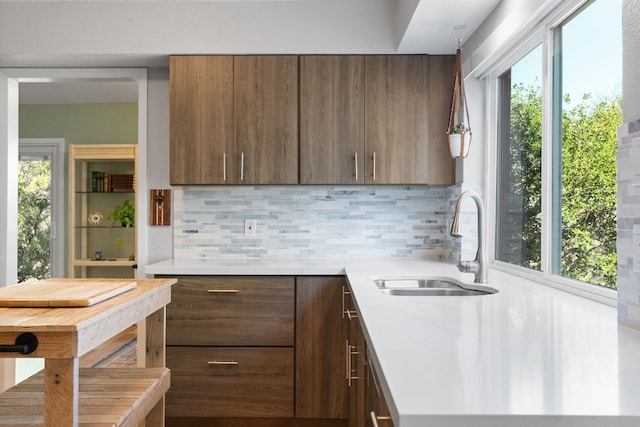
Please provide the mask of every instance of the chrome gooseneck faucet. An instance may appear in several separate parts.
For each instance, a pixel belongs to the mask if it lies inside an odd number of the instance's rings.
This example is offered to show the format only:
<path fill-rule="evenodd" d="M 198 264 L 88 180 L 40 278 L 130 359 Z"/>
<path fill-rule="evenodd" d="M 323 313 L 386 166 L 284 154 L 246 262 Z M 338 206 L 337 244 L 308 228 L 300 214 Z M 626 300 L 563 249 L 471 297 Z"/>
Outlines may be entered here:
<path fill-rule="evenodd" d="M 458 269 L 462 272 L 474 273 L 475 277 L 474 283 L 488 283 L 487 257 L 484 239 L 483 226 L 484 208 L 482 200 L 479 194 L 474 191 L 470 190 L 461 194 L 457 202 L 454 216 L 450 232 L 451 236 L 458 238 L 462 236 L 459 231 L 460 210 L 463 201 L 467 196 L 473 199 L 477 208 L 477 214 L 478 228 L 477 232 L 478 238 L 478 246 L 475 260 L 471 261 L 464 261 L 460 260 L 457 264 Z"/>

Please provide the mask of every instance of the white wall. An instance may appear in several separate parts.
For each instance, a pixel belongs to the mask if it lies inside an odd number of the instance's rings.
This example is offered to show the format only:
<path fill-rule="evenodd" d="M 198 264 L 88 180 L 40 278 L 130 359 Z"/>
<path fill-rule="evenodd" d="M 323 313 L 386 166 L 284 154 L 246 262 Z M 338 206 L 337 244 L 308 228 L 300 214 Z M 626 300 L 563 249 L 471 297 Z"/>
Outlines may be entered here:
<path fill-rule="evenodd" d="M 87 2 L 41 1 L 27 2 L 15 1 L 0 1 L 0 66 L 13 66 L 15 62 L 27 67 L 32 55 L 42 55 L 49 60 L 49 66 L 63 66 L 61 59 L 72 65 L 79 55 L 90 55 L 97 60 L 104 54 L 124 63 L 111 65 L 126 65 L 126 58 L 134 55 L 160 58 L 170 54 L 223 53 L 394 53 L 397 47 L 393 31 L 394 2 L 386 0 L 362 0 L 334 1 L 329 8 L 326 1 L 302 1 L 192 2 L 168 1 L 138 2 L 131 1 Z"/>
<path fill-rule="evenodd" d="M 149 189 L 170 189 L 169 182 L 169 78 L 168 69 L 148 69 L 148 102 L 147 106 L 148 114 L 148 143 L 150 148 L 147 153 L 147 180 Z M 148 231 L 147 263 L 153 263 L 173 256 L 173 226 L 152 226 Z"/>

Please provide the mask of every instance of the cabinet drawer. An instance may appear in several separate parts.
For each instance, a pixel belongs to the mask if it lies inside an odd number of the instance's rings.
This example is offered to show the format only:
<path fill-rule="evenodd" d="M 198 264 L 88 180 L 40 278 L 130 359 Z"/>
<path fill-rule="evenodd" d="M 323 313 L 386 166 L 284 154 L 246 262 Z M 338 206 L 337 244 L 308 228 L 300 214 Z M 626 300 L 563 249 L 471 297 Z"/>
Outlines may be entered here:
<path fill-rule="evenodd" d="M 166 412 L 168 417 L 293 417 L 294 397 L 293 348 L 179 347 L 167 347 L 166 364 L 171 370 L 171 387 L 166 397 Z"/>
<path fill-rule="evenodd" d="M 173 287 L 172 300 L 167 309 L 167 345 L 213 345 L 236 346 L 294 346 L 294 322 L 295 302 L 294 277 L 178 277 L 178 283 Z"/>

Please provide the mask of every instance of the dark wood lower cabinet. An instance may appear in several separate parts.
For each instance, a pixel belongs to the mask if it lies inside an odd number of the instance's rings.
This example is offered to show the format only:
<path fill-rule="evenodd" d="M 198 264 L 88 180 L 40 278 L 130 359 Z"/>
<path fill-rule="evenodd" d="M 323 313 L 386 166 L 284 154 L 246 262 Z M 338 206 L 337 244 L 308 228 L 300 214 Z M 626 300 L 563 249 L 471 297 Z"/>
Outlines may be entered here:
<path fill-rule="evenodd" d="M 347 316 L 349 327 L 348 341 L 346 347 L 348 352 L 347 359 L 347 381 L 349 392 L 349 427 L 365 427 L 366 423 L 366 409 L 367 369 L 366 344 L 364 336 L 357 316 L 357 312 L 353 309 L 349 309 L 351 314 Z"/>
<path fill-rule="evenodd" d="M 171 369 L 171 386 L 166 396 L 166 426 L 177 427 L 373 427 L 372 411 L 379 427 L 393 427 L 376 372 L 368 354 L 367 345 L 357 310 L 350 296 L 346 279 L 341 276 L 265 277 L 204 277 L 184 276 L 178 278 L 167 314 L 168 345 L 166 351 L 166 366 Z"/>
<path fill-rule="evenodd" d="M 390 413 L 377 376 L 375 368 L 370 360 L 367 375 L 367 379 L 366 394 L 365 398 L 366 402 L 366 425 L 373 427 L 394 427 L 394 423 L 390 416 Z M 376 419 L 376 424 L 373 423 L 374 416 Z"/>
<path fill-rule="evenodd" d="M 347 334 L 347 326 L 342 319 L 342 290 L 346 283 L 344 277 L 298 277 L 296 285 L 296 418 L 331 419 L 335 418 L 346 419 L 348 415 L 348 403 L 347 388 L 345 384 L 345 348 L 344 344 Z"/>
<path fill-rule="evenodd" d="M 190 417 L 166 417 L 166 427 L 347 427 L 347 419 L 303 419 L 281 418 L 212 418 Z"/>
<path fill-rule="evenodd" d="M 166 364 L 171 370 L 171 387 L 166 396 L 166 426 L 187 427 L 348 427 L 347 385 L 345 378 L 345 345 L 347 326 L 342 319 L 342 290 L 346 285 L 345 277 L 240 277 L 180 276 L 167 312 L 168 333 L 167 337 Z"/>
<path fill-rule="evenodd" d="M 294 417 L 293 348 L 214 347 L 167 347 L 167 366 L 171 369 L 172 377 L 171 386 L 166 398 L 166 413 L 171 416 L 226 417 L 233 417 L 241 414 L 246 417 Z"/>

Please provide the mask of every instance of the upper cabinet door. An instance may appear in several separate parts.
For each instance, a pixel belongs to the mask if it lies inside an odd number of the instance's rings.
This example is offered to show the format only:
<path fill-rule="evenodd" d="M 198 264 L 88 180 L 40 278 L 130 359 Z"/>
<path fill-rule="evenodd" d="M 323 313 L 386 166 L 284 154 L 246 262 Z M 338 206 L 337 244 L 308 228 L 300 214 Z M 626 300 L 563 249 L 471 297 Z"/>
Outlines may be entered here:
<path fill-rule="evenodd" d="M 449 185 L 454 183 L 455 162 L 449 156 L 445 130 L 447 126 L 453 75 L 453 56 L 400 55 L 378 56 L 301 56 L 285 56 L 173 56 L 170 60 L 170 173 L 172 185 L 265 184 L 386 185 Z"/>
<path fill-rule="evenodd" d="M 298 56 L 236 56 L 234 66 L 235 148 L 233 162 L 241 171 L 235 175 L 235 182 L 239 184 L 298 184 Z"/>
<path fill-rule="evenodd" d="M 455 185 L 455 161 L 450 154 L 446 129 L 448 124 L 454 79 L 455 55 L 437 55 L 429 57 L 429 78 L 427 91 L 429 99 L 428 134 L 429 145 L 426 159 L 424 163 L 427 175 L 427 185 Z"/>
<path fill-rule="evenodd" d="M 300 184 L 355 184 L 364 183 L 364 63 L 364 56 L 301 56 L 300 61 Z"/>
<path fill-rule="evenodd" d="M 233 147 L 233 56 L 171 56 L 170 61 L 170 181 L 172 185 L 209 184 L 223 184 L 229 182 L 229 177 L 233 176 L 233 165 L 228 158 Z"/>
<path fill-rule="evenodd" d="M 438 174 L 447 168 L 445 180 L 452 181 L 452 159 L 438 159 L 445 162 L 445 167 L 434 171 L 429 169 L 432 164 L 430 151 L 439 144 L 446 146 L 445 132 L 448 115 L 442 122 L 432 122 L 430 108 L 447 111 L 445 100 L 431 99 L 430 58 L 425 55 L 393 55 L 389 56 L 367 56 L 365 66 L 365 129 L 366 161 L 365 165 L 367 184 L 433 184 L 444 180 Z M 431 127 L 435 127 L 433 135 L 443 134 L 435 140 L 431 139 Z M 449 90 L 452 86 L 440 81 L 443 90 Z M 434 111 L 433 116 L 441 116 Z"/>

